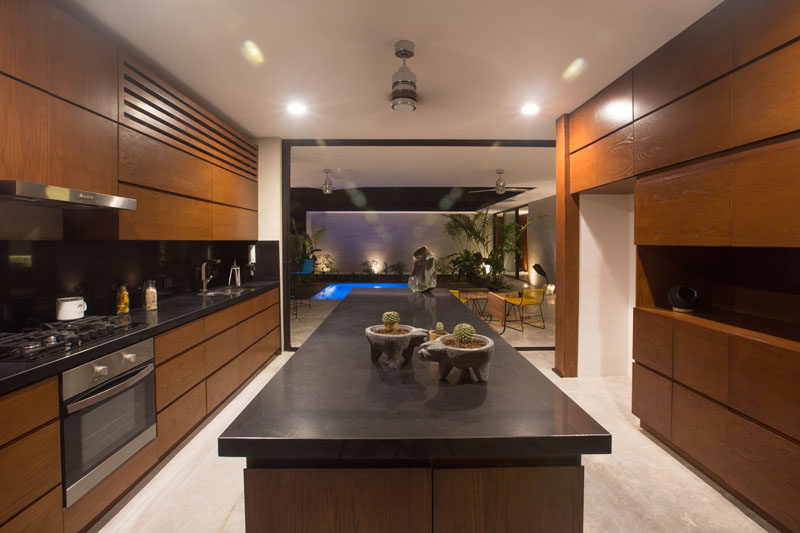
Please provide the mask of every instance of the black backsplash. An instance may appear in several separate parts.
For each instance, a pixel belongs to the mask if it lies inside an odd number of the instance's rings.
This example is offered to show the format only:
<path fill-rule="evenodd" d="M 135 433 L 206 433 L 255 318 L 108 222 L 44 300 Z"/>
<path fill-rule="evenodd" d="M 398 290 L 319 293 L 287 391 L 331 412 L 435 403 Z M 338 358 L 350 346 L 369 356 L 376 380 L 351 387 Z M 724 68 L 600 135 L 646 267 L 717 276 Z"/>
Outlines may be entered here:
<path fill-rule="evenodd" d="M 200 289 L 199 265 L 202 261 L 212 258 L 222 260 L 219 265 L 209 265 L 213 278 L 208 287 L 227 285 L 228 273 L 234 261 L 240 266 L 242 282 L 279 280 L 278 241 L 0 241 L 0 331 L 14 331 L 46 321 L 55 320 L 55 298 L 70 296 L 84 296 L 88 306 L 87 315 L 114 314 L 116 289 L 120 282 L 127 282 L 132 309 L 142 306 L 141 288 L 145 280 L 156 279 L 160 300 Z M 247 266 L 250 245 L 256 245 L 256 260 L 254 277 Z"/>

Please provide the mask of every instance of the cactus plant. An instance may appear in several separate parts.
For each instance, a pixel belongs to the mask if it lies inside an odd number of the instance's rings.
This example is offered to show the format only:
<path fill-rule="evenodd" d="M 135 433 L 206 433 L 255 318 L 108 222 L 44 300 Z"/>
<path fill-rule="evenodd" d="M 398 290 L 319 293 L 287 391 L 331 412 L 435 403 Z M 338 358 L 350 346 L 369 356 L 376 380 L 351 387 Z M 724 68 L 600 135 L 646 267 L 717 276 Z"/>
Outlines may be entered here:
<path fill-rule="evenodd" d="M 387 331 L 391 332 L 396 330 L 399 323 L 399 313 L 395 311 L 388 311 L 382 314 L 382 321 L 384 326 Z"/>
<path fill-rule="evenodd" d="M 475 339 L 475 332 L 474 327 L 466 323 L 462 323 L 455 326 L 453 332 L 453 337 L 461 344 L 467 344 L 471 342 Z"/>
<path fill-rule="evenodd" d="M 436 325 L 436 331 L 440 332 L 443 331 L 444 331 L 444 326 L 442 322 L 437 322 Z"/>

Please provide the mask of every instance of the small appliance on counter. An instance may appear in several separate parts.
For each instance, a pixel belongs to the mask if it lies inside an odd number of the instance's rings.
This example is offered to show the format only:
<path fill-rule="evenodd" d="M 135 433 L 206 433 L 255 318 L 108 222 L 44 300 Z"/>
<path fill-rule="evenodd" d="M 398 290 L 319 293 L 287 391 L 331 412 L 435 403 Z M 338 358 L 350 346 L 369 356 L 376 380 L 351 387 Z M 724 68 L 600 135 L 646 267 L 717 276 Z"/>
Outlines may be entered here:
<path fill-rule="evenodd" d="M 84 317 L 84 314 L 88 307 L 83 297 L 66 297 L 56 299 L 56 319 L 60 321 L 78 319 Z"/>

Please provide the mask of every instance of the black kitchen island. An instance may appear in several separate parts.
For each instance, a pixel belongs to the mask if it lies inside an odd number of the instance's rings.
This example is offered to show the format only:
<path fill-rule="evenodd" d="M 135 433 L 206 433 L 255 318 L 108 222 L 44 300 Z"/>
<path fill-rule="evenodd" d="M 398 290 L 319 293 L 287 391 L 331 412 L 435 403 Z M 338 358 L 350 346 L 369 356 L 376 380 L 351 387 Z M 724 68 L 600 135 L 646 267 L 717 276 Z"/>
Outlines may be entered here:
<path fill-rule="evenodd" d="M 244 478 L 247 531 L 582 531 L 583 477 L 581 454 L 611 453 L 611 436 L 573 401 L 447 291 L 438 289 L 427 295 L 397 289 L 360 289 L 352 291 L 219 438 L 219 455 L 248 458 Z M 384 310 L 399 311 L 402 323 L 428 329 L 441 320 L 449 331 L 458 322 L 468 322 L 496 343 L 488 383 L 474 383 L 467 372 L 454 370 L 445 382 L 439 380 L 437 364 L 415 360 L 405 368 L 391 369 L 382 361 L 373 364 L 363 328 L 379 323 Z"/>

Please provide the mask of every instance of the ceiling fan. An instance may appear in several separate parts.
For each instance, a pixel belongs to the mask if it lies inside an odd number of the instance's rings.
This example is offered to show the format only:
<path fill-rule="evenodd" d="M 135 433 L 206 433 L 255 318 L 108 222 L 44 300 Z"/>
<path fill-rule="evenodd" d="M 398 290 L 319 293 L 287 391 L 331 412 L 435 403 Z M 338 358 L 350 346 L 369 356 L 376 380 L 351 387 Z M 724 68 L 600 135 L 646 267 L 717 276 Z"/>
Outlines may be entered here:
<path fill-rule="evenodd" d="M 468 191 L 468 193 L 480 193 L 493 191 L 497 194 L 503 194 L 507 192 L 523 192 L 534 189 L 536 187 L 507 187 L 505 181 L 502 177 L 504 173 L 504 169 L 496 169 L 497 177 L 494 188 L 474 190 Z"/>

